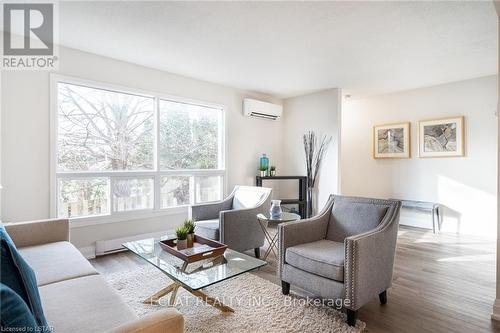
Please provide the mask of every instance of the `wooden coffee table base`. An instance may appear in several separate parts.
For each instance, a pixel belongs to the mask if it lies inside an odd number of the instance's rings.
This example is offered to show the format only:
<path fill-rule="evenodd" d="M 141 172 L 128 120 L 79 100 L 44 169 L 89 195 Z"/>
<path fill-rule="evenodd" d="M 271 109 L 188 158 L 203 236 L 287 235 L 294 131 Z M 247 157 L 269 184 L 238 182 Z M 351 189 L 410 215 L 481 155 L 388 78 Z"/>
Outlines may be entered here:
<path fill-rule="evenodd" d="M 230 307 L 225 305 L 216 299 L 209 296 L 200 290 L 193 290 L 186 288 L 180 284 L 175 282 L 165 288 L 152 295 L 143 301 L 144 304 L 159 304 L 159 299 L 170 293 L 169 305 L 174 307 L 178 289 L 181 287 L 189 292 L 193 295 L 201 299 L 208 304 L 213 306 L 223 312 L 230 312 L 234 313 L 234 309 Z"/>

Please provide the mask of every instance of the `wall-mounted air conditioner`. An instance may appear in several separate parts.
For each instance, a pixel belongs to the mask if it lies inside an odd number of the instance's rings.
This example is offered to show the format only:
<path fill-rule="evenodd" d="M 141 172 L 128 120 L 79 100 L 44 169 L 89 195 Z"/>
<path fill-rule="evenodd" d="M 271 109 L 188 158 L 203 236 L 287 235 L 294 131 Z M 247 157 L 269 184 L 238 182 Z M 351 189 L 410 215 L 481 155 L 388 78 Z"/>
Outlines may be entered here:
<path fill-rule="evenodd" d="M 282 116 L 283 106 L 248 98 L 243 99 L 243 112 L 245 116 L 263 118 L 273 120 L 277 120 Z"/>

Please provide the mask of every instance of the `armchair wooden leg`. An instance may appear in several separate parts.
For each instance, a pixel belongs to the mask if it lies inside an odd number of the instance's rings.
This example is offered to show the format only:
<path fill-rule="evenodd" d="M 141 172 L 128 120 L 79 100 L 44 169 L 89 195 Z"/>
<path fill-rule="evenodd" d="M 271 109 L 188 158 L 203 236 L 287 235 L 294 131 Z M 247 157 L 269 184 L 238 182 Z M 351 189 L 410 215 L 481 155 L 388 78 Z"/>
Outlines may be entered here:
<path fill-rule="evenodd" d="M 254 253 L 256 258 L 260 258 L 260 248 L 254 248 Z"/>
<path fill-rule="evenodd" d="M 357 317 L 357 311 L 352 310 L 350 309 L 346 309 L 347 311 L 347 322 L 349 326 L 355 326 L 356 321 Z"/>
<path fill-rule="evenodd" d="M 288 295 L 290 291 L 290 283 L 284 282 L 286 281 L 281 281 L 282 287 L 282 291 L 283 295 Z"/>
<path fill-rule="evenodd" d="M 379 294 L 379 299 L 381 304 L 384 305 L 387 303 L 387 291 L 383 291 L 383 292 Z"/>

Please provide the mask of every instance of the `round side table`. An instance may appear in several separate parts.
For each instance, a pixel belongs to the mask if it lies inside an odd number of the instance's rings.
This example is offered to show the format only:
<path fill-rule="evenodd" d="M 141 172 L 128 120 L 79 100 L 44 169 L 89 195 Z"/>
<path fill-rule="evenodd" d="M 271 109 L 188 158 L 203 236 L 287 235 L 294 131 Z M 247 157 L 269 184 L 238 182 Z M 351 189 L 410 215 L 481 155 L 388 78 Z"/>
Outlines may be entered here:
<path fill-rule="evenodd" d="M 267 227 L 269 223 L 281 223 L 295 221 L 301 219 L 300 215 L 294 213 L 284 212 L 277 218 L 271 217 L 270 213 L 258 214 L 257 216 L 257 220 L 260 225 L 269 244 L 269 247 L 263 256 L 262 260 L 266 260 L 266 259 L 272 251 L 277 259 L 277 245 L 278 233 L 271 235 L 268 230 Z"/>

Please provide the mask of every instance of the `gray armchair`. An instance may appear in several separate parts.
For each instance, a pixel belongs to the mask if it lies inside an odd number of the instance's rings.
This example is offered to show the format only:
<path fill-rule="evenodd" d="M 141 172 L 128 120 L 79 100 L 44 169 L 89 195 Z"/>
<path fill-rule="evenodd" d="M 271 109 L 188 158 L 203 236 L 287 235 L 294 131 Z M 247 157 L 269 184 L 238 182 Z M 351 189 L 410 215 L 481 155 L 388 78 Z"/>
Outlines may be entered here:
<path fill-rule="evenodd" d="M 196 205 L 191 206 L 190 211 L 190 217 L 195 220 L 196 227 L 195 233 L 204 237 L 222 242 L 232 249 L 241 252 L 254 248 L 256 258 L 260 256 L 260 249 L 264 244 L 264 234 L 257 220 L 256 215 L 268 211 L 270 207 L 271 193 L 271 188 L 248 186 L 236 186 L 233 191 L 227 198 L 220 202 Z"/>
<path fill-rule="evenodd" d="M 343 299 L 343 305 L 347 311 L 348 325 L 355 326 L 357 310 L 378 294 L 381 304 L 387 303 L 387 289 L 391 286 L 401 201 L 350 197 L 331 195 L 325 207 L 320 214 L 312 218 L 278 225 L 278 234 L 279 256 L 278 275 L 282 282 L 282 290 L 285 295 L 289 293 L 291 284 L 325 299 Z"/>

